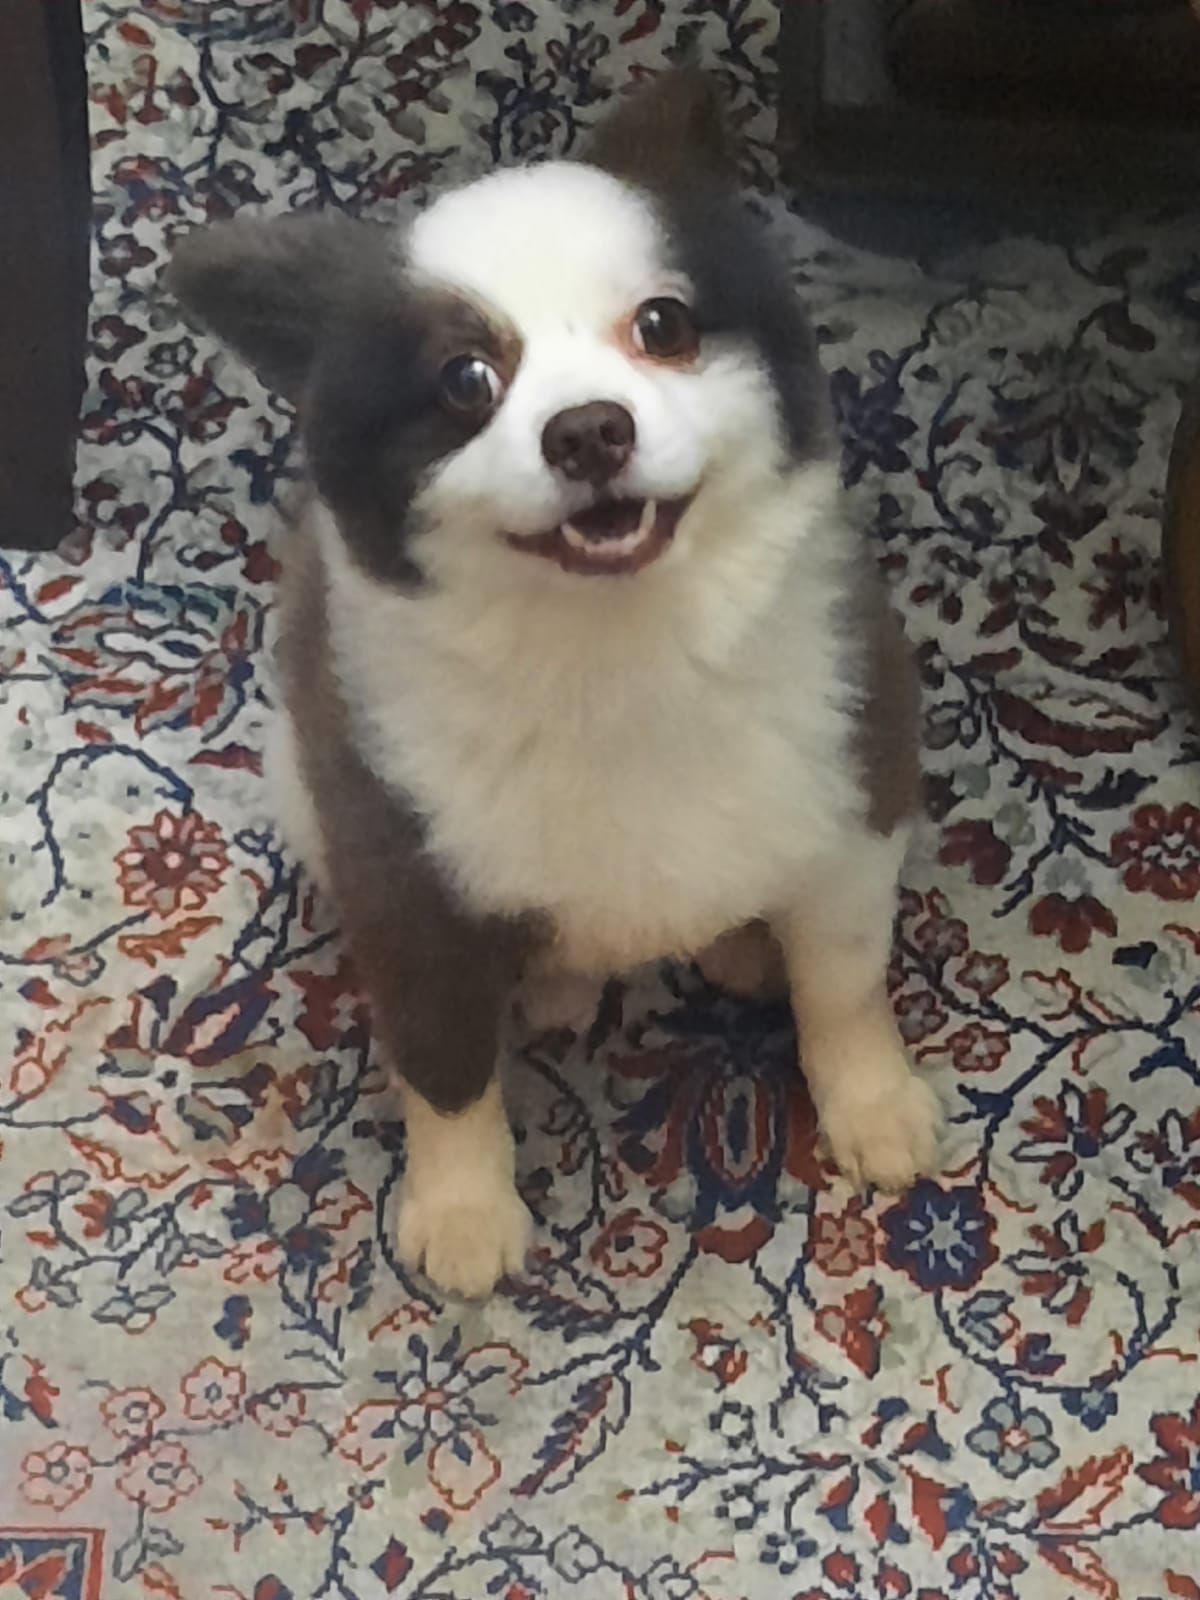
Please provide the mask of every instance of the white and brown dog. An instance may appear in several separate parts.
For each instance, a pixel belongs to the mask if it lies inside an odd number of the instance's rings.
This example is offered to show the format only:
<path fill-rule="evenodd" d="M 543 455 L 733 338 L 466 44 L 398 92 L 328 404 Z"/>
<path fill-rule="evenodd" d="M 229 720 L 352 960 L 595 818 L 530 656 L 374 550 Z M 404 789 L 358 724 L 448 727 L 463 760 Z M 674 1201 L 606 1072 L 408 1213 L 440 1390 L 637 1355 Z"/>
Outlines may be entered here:
<path fill-rule="evenodd" d="M 717 168 L 711 90 L 685 72 L 626 102 L 597 135 L 588 160 L 500 171 L 438 199 L 405 230 L 335 218 L 240 219 L 187 237 L 171 272 L 179 299 L 297 405 L 314 490 L 289 552 L 280 651 L 284 711 L 273 756 L 286 831 L 332 896 L 370 1001 L 378 1043 L 402 1081 L 409 1155 L 399 1224 L 400 1254 L 446 1289 L 481 1295 L 522 1263 L 529 1234 L 497 1072 L 499 1041 L 516 986 L 532 972 L 596 978 L 663 955 L 699 956 L 711 975 L 741 987 L 776 963 L 789 981 L 804 1067 L 831 1154 L 854 1181 L 902 1188 L 934 1159 L 936 1103 L 905 1058 L 885 989 L 898 871 L 917 804 L 916 684 L 912 661 L 840 497 L 824 385 L 810 329 L 781 268 Z"/>

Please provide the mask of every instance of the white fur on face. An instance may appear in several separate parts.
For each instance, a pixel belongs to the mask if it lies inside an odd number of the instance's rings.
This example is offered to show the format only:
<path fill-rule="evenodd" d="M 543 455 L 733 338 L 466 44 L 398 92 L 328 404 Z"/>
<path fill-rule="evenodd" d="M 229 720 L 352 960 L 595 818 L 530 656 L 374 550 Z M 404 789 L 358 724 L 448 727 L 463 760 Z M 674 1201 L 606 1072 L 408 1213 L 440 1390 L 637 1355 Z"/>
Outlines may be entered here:
<path fill-rule="evenodd" d="M 546 423 L 561 409 L 602 399 L 622 403 L 634 417 L 638 440 L 632 460 L 613 488 L 632 498 L 677 499 L 703 489 L 666 561 L 678 556 L 705 520 L 705 501 L 724 497 L 736 477 L 743 495 L 749 466 L 762 488 L 779 467 L 782 449 L 771 386 L 754 352 L 732 341 L 708 341 L 694 366 L 678 367 L 637 356 L 620 338 L 643 301 L 665 294 L 689 301 L 693 289 L 668 262 L 665 240 L 650 203 L 634 190 L 599 170 L 572 164 L 552 164 L 498 173 L 440 200 L 415 223 L 410 242 L 410 263 L 417 277 L 467 293 L 510 325 L 523 345 L 517 375 L 493 419 L 479 435 L 437 469 L 413 507 L 433 531 L 421 544 L 420 559 L 442 584 L 495 582 L 493 563 L 480 549 L 501 534 L 533 534 L 551 529 L 592 499 L 589 488 L 564 482 L 542 458 L 541 437 Z M 547 565 L 502 547 L 506 565 L 526 575 Z"/>

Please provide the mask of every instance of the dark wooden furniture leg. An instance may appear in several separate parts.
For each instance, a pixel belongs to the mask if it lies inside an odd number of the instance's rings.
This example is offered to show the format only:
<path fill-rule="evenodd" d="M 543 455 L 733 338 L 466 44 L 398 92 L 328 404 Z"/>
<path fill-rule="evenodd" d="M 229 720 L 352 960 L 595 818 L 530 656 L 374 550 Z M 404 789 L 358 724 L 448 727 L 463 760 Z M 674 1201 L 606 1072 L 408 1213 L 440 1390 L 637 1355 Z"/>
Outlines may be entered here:
<path fill-rule="evenodd" d="M 88 305 L 90 200 L 86 86 L 79 0 L 0 0 L 0 548 L 53 549 L 71 528 L 74 445 L 83 387 Z"/>
<path fill-rule="evenodd" d="M 1200 710 L 1200 382 L 1185 400 L 1173 444 L 1169 467 L 1163 535 L 1163 583 L 1167 616 L 1193 706 Z"/>

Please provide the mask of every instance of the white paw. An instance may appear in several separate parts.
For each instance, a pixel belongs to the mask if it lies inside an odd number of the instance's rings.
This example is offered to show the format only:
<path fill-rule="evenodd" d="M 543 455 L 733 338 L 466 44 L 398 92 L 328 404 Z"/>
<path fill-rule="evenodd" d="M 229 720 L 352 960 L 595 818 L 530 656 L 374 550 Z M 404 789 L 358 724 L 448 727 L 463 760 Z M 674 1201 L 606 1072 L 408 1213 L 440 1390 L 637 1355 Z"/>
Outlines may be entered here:
<path fill-rule="evenodd" d="M 907 1071 L 904 1080 L 881 1091 L 872 1086 L 867 1092 L 851 1075 L 847 1083 L 829 1094 L 820 1108 L 820 1132 L 831 1155 L 844 1176 L 858 1188 L 873 1186 L 892 1192 L 908 1189 L 920 1175 L 934 1171 L 941 1113 L 936 1096 L 928 1084 Z"/>
<path fill-rule="evenodd" d="M 401 1261 L 413 1271 L 422 1268 L 442 1291 L 471 1298 L 488 1297 L 501 1277 L 522 1270 L 531 1237 L 532 1219 L 511 1181 L 499 1180 L 486 1185 L 478 1180 L 455 1190 L 439 1186 L 435 1193 L 405 1193 L 401 1200 L 396 1244 Z"/>

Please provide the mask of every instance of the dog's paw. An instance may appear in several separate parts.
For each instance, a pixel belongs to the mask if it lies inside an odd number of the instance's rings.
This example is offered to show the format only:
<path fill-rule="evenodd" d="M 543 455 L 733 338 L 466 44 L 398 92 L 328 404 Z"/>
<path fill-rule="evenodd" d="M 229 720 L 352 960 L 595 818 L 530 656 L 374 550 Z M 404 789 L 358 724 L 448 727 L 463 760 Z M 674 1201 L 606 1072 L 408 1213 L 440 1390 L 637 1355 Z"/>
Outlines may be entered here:
<path fill-rule="evenodd" d="M 909 1188 L 918 1177 L 935 1169 L 940 1119 L 938 1100 L 929 1085 L 908 1071 L 903 1081 L 879 1093 L 865 1092 L 853 1079 L 828 1096 L 821 1108 L 820 1129 L 823 1142 L 844 1176 L 857 1188 L 876 1187 L 893 1193 Z"/>
<path fill-rule="evenodd" d="M 402 1198 L 398 1222 L 397 1245 L 400 1260 L 413 1271 L 421 1269 L 443 1292 L 482 1299 L 490 1294 L 501 1277 L 522 1270 L 531 1237 L 532 1219 L 511 1181 L 476 1182 L 452 1193 L 441 1191 L 435 1194 L 406 1193 Z"/>

